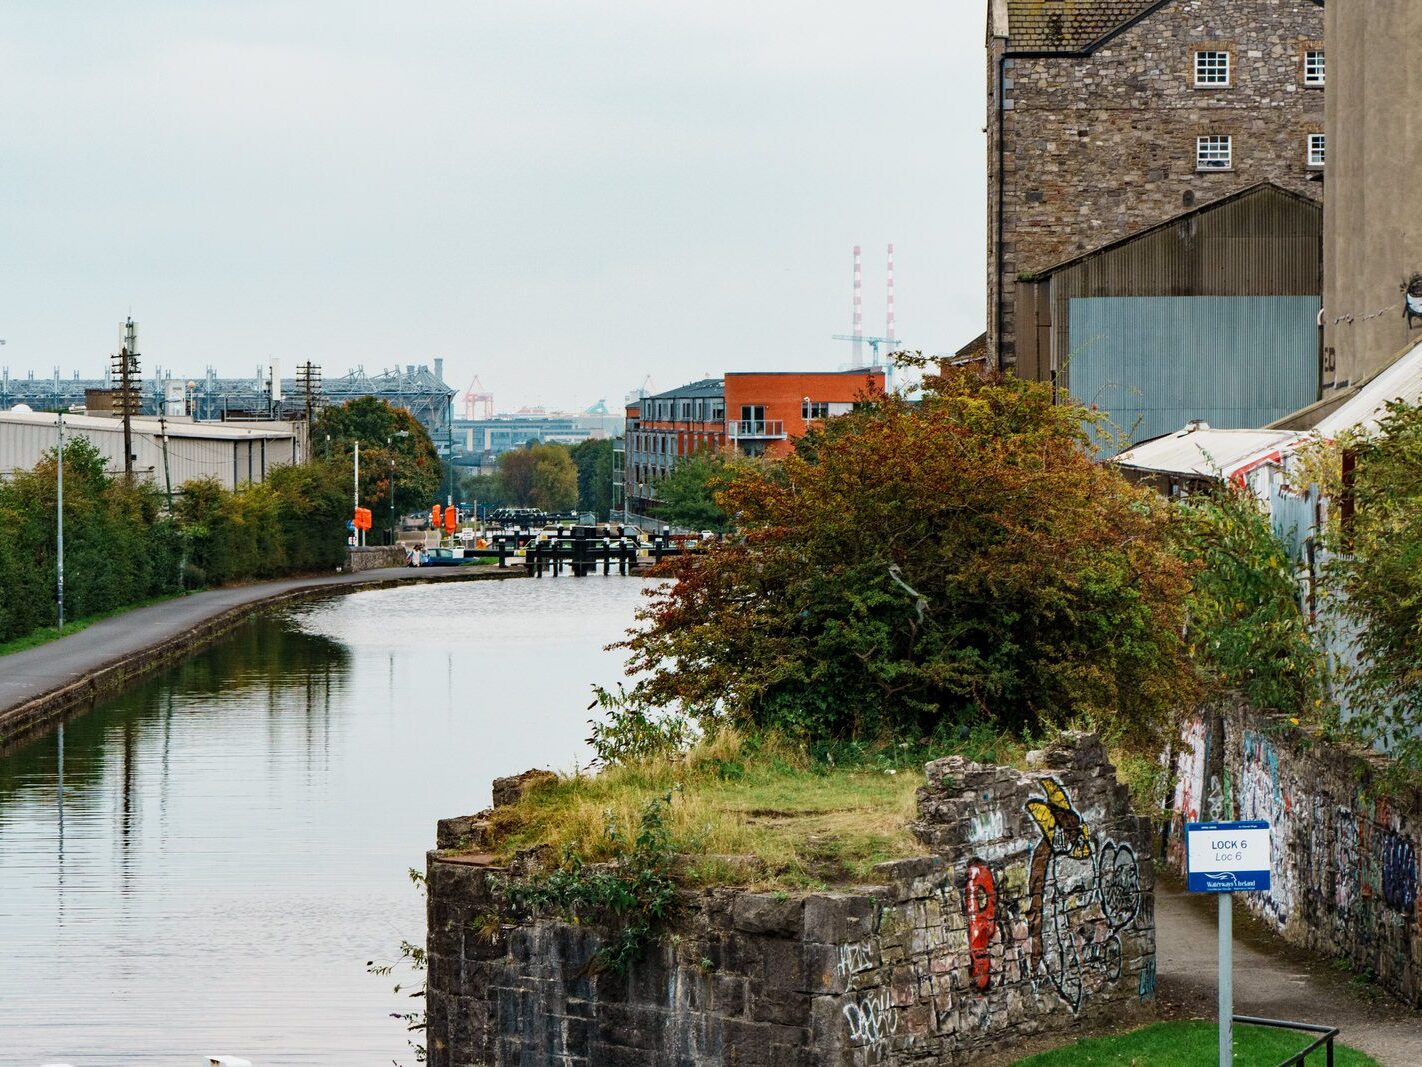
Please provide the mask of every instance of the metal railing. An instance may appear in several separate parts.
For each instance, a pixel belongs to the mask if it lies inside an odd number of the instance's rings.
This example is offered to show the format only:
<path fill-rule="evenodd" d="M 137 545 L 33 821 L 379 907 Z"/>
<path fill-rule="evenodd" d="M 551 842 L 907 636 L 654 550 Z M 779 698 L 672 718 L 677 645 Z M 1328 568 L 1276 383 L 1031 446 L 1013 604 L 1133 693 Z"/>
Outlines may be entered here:
<path fill-rule="evenodd" d="M 757 438 L 764 439 L 783 439 L 787 436 L 783 420 L 740 420 L 727 422 L 728 436 L 733 439 Z"/>
<path fill-rule="evenodd" d="M 1309 1024 L 1238 1015 L 1234 1015 L 1232 1019 L 1235 1024 L 1248 1025 L 1301 1031 L 1320 1035 L 1313 1043 L 1283 1061 L 1278 1067 L 1306 1067 L 1308 1055 L 1322 1048 L 1324 1052 L 1324 1064 L 1328 1067 L 1334 1067 L 1334 1040 L 1340 1033 L 1339 1028 L 1315 1024 Z"/>

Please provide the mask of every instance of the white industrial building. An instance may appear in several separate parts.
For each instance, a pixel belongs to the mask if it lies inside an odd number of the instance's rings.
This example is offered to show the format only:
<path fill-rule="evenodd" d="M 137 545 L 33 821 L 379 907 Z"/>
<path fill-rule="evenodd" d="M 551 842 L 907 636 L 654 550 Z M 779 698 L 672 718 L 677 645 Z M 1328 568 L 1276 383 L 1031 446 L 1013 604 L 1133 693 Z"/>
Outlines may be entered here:
<path fill-rule="evenodd" d="M 182 418 L 137 418 L 130 419 L 134 474 L 164 487 L 169 481 L 174 489 L 189 481 L 211 477 L 230 490 L 249 482 L 263 482 L 274 467 L 299 463 L 304 457 L 304 436 L 295 424 L 282 422 L 230 423 L 195 422 Z M 8 479 L 16 472 L 33 468 L 58 441 L 58 414 L 14 409 L 0 412 L 0 479 Z M 63 415 L 66 441 L 83 436 L 105 456 L 110 475 L 123 474 L 123 424 L 121 418 L 70 414 Z"/>

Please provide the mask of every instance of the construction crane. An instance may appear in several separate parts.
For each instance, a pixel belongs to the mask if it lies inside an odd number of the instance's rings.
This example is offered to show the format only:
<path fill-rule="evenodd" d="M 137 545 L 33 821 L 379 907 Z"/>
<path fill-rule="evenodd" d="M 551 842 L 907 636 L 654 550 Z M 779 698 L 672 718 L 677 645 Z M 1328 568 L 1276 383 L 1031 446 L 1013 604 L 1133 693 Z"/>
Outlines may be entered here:
<path fill-rule="evenodd" d="M 465 418 L 469 420 L 484 419 L 492 419 L 494 415 L 494 401 L 492 393 L 485 391 L 477 374 L 464 392 L 464 408 Z"/>
<path fill-rule="evenodd" d="M 873 365 L 877 366 L 881 364 L 879 346 L 884 343 L 890 346 L 890 352 L 905 348 L 905 343 L 899 338 L 855 335 L 832 335 L 832 339 L 867 344 L 871 347 Z"/>

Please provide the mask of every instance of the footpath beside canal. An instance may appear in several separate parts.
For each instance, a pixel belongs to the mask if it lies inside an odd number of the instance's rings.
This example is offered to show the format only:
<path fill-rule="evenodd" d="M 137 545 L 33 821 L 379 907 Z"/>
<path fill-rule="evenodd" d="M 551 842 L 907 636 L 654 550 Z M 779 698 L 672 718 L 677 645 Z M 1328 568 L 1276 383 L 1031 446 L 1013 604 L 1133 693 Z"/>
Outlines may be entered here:
<path fill-rule="evenodd" d="M 0 657 L 0 745 L 8 743 L 74 709 L 204 647 L 264 607 L 308 598 L 417 583 L 493 580 L 524 577 L 525 569 L 467 568 L 407 568 L 393 567 L 352 573 L 288 579 L 208 590 L 141 608 L 102 621 L 73 634 L 33 648 Z"/>

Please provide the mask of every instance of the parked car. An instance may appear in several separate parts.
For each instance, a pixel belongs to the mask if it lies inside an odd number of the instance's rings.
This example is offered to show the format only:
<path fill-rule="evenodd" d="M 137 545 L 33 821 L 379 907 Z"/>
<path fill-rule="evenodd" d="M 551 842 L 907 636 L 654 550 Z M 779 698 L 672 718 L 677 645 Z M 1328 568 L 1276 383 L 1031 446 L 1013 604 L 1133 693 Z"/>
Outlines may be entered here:
<path fill-rule="evenodd" d="M 466 560 L 461 550 L 449 548 L 433 548 L 423 550 L 420 554 L 420 566 L 456 566 L 464 564 Z"/>

